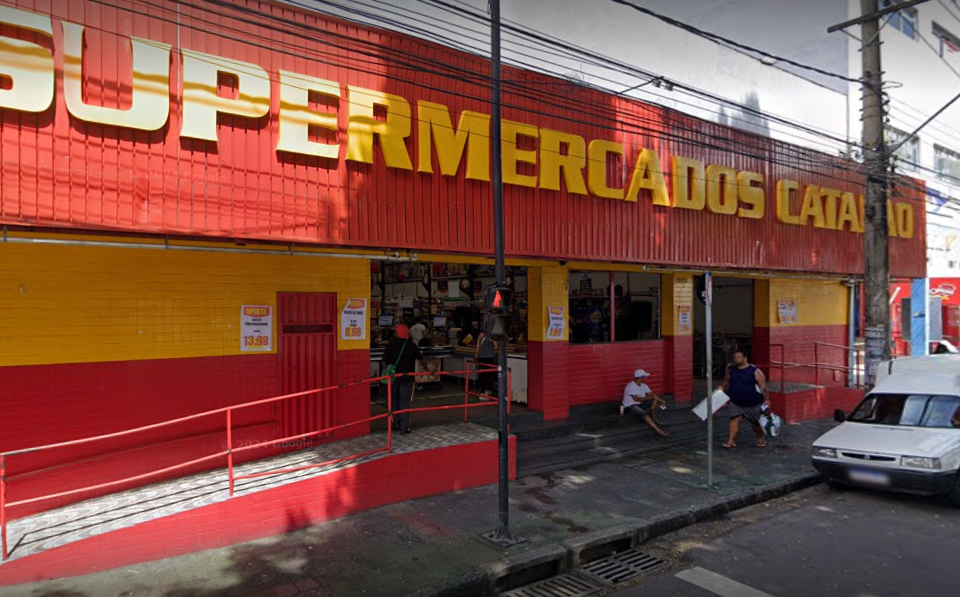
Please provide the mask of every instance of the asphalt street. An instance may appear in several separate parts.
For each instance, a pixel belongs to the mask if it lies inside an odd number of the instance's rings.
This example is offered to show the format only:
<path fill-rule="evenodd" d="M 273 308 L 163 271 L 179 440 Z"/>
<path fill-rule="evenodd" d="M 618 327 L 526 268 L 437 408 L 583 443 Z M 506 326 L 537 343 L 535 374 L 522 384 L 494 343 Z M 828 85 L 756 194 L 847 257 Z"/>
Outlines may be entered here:
<path fill-rule="evenodd" d="M 737 512 L 721 520 L 694 526 L 645 545 L 643 549 L 674 560 L 676 566 L 613 594 L 619 597 L 649 596 L 666 597 L 875 597 L 954 596 L 960 594 L 960 580 L 956 569 L 960 552 L 960 510 L 941 501 L 856 490 L 837 491 L 819 487 Z"/>

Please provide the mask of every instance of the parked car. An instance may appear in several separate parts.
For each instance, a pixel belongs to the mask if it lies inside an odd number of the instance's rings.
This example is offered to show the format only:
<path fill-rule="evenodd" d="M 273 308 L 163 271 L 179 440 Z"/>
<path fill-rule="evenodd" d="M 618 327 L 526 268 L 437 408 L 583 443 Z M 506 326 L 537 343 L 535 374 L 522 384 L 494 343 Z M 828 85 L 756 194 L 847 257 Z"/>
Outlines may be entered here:
<path fill-rule="evenodd" d="M 943 495 L 960 508 L 960 374 L 960 355 L 947 354 L 894 360 L 881 364 L 876 385 L 850 415 L 838 410 L 834 416 L 841 424 L 814 441 L 812 456 L 814 467 L 833 484 L 852 485 L 925 495 Z"/>

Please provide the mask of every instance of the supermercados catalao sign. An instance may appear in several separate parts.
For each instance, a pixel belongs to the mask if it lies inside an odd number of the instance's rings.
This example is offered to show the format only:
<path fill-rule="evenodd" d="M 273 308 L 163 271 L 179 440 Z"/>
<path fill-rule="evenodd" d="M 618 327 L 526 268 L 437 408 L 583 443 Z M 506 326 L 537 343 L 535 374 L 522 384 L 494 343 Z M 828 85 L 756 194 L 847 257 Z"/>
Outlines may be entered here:
<path fill-rule="evenodd" d="M 387 167 L 410 170 L 432 174 L 436 165 L 441 175 L 454 176 L 463 168 L 466 179 L 490 181 L 490 115 L 464 110 L 454 127 L 448 106 L 421 100 L 414 104 L 399 96 L 281 70 L 271 75 L 260 66 L 135 37 L 129 39 L 133 60 L 130 97 L 124 109 L 100 106 L 85 102 L 83 64 L 84 26 L 60 20 L 61 35 L 55 50 L 63 55 L 63 100 L 71 117 L 91 123 L 156 132 L 168 124 L 172 95 L 177 96 L 181 113 L 180 137 L 218 142 L 218 113 L 254 119 L 276 118 L 278 129 L 276 151 L 338 160 L 344 150 L 346 160 L 373 163 L 376 144 Z M 676 155 L 670 157 L 669 189 L 659 152 L 645 147 L 626 154 L 625 144 L 602 139 L 585 140 L 582 136 L 506 120 L 501 128 L 504 184 L 558 191 L 562 184 L 569 193 L 629 202 L 648 199 L 656 206 L 702 211 L 748 219 L 768 217 L 764 175 Z M 864 232 L 863 197 L 835 189 L 782 178 L 776 181 L 775 217 L 783 224 L 860 233 Z M 46 47 L 20 39 L 0 36 L 0 73 L 9 81 L 0 92 L 0 109 L 39 113 L 49 110 L 55 100 L 56 61 Z M 0 23 L 54 39 L 54 22 L 51 17 L 0 5 Z M 904 202 L 888 201 L 889 235 L 911 239 L 914 233 L 914 207 Z M 342 111 L 346 113 L 346 140 L 322 143 L 310 130 L 326 130 L 335 139 Z M 607 175 L 609 161 L 616 156 L 627 163 L 620 185 L 611 185 Z M 182 91 L 170 87 L 171 58 L 181 74 Z M 223 76 L 232 78 L 234 91 L 228 98 L 217 87 Z M 413 153 L 407 143 L 415 125 L 417 132 Z M 278 96 L 275 109 L 271 110 L 274 87 Z M 324 99 L 324 107 L 315 106 L 317 97 Z"/>

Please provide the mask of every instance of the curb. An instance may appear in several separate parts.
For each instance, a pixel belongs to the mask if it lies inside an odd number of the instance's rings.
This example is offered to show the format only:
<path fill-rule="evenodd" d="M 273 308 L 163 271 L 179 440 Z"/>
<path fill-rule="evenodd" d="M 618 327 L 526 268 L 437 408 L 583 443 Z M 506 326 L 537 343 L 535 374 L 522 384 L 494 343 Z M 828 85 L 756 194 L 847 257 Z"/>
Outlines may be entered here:
<path fill-rule="evenodd" d="M 536 566 L 545 571 L 555 567 L 559 573 L 572 570 L 589 561 L 623 549 L 636 546 L 656 538 L 701 522 L 712 520 L 731 512 L 781 497 L 823 483 L 820 473 L 812 472 L 797 475 L 775 482 L 712 499 L 704 503 L 654 517 L 639 523 L 619 525 L 571 538 L 560 543 L 543 546 L 491 562 L 472 572 L 444 584 L 437 583 L 409 595 L 408 597 L 453 597 L 494 595 L 496 589 L 515 586 L 514 575 L 526 575 L 529 583 L 554 574 L 537 575 Z M 544 566 L 548 561 L 554 566 Z"/>

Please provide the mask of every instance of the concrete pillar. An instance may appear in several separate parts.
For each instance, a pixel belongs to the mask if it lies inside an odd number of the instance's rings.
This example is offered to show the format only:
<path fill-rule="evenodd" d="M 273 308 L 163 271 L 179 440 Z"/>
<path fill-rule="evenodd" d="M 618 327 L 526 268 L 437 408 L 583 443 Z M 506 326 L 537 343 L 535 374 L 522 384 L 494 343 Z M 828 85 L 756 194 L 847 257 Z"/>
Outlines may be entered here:
<path fill-rule="evenodd" d="M 662 276 L 661 295 L 661 310 L 662 334 L 664 341 L 664 393 L 673 395 L 678 403 L 687 403 L 693 399 L 693 279 L 691 274 L 666 274 Z"/>
<path fill-rule="evenodd" d="M 569 342 L 569 270 L 564 266 L 528 267 L 528 404 L 531 409 L 542 411 L 544 420 L 564 419 L 568 416 L 570 400 L 567 379 L 568 374 L 567 357 Z M 548 337 L 549 313 L 550 308 L 562 308 L 565 325 L 563 334 L 558 337 Z"/>

